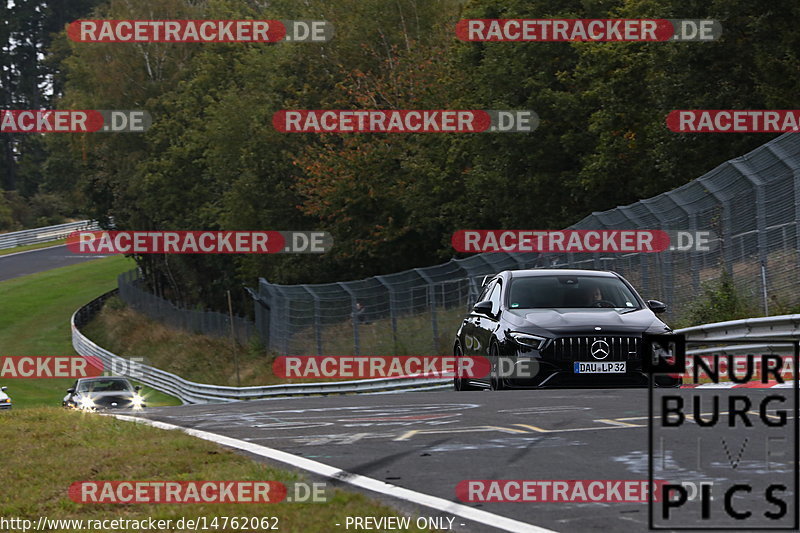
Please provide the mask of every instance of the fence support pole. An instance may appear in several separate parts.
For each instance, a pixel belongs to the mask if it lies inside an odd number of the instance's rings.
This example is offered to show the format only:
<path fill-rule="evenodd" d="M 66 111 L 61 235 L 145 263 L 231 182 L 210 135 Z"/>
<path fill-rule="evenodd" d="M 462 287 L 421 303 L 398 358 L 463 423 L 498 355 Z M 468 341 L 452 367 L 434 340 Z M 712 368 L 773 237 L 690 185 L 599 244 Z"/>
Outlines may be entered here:
<path fill-rule="evenodd" d="M 768 292 L 767 288 L 766 265 L 766 261 L 761 261 L 760 265 L 761 267 L 761 276 L 762 286 L 763 300 L 764 310 L 765 316 L 769 316 Z"/>
<path fill-rule="evenodd" d="M 353 325 L 354 353 L 356 356 L 360 355 L 360 340 L 358 322 L 359 318 L 356 313 L 356 309 L 357 299 L 354 291 L 343 282 L 336 282 L 343 290 L 347 292 L 350 297 L 351 305 L 351 317 Z"/>
<path fill-rule="evenodd" d="M 227 297 L 230 321 L 231 340 L 235 366 L 237 382 L 237 387 L 241 387 L 240 378 L 240 374 L 238 354 L 237 344 L 236 339 L 234 325 L 234 318 L 232 306 L 232 302 L 230 290 L 227 290 Z"/>
<path fill-rule="evenodd" d="M 383 278 L 383 276 L 375 276 L 376 279 L 387 289 L 389 297 L 389 308 L 390 312 L 394 355 L 397 355 L 397 319 L 395 311 L 395 305 L 394 290 Z"/>
<path fill-rule="evenodd" d="M 436 355 L 438 350 L 438 339 L 439 341 L 437 314 L 436 313 L 436 298 L 435 291 L 436 285 L 428 274 L 421 269 L 415 267 L 414 271 L 427 283 L 427 291 L 429 294 L 430 309 L 431 315 L 432 337 L 433 354 Z"/>

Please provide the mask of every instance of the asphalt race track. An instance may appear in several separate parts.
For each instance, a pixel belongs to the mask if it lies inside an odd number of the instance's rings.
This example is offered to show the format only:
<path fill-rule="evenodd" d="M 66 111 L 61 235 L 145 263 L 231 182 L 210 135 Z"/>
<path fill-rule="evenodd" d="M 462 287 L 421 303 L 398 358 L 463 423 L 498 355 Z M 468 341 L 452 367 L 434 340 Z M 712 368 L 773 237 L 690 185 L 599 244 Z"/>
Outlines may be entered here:
<path fill-rule="evenodd" d="M 524 391 L 432 392 L 306 397 L 148 409 L 141 417 L 237 439 L 329 465 L 342 471 L 363 476 L 549 530 L 563 532 L 620 531 L 648 531 L 648 503 L 506 502 L 467 503 L 456 498 L 456 485 L 463 480 L 648 480 L 648 389 L 553 389 Z M 710 388 L 696 389 L 657 389 L 657 394 L 680 394 L 690 406 L 692 394 L 704 399 L 702 414 L 708 415 L 711 397 L 719 396 L 720 427 L 698 428 L 692 421 L 672 431 L 654 435 L 654 465 L 661 465 L 667 473 L 654 478 L 699 484 L 713 482 L 711 511 L 716 522 L 701 525 L 731 527 L 720 511 L 723 488 L 742 481 L 754 486 L 753 497 L 736 496 L 733 506 L 760 515 L 777 507 L 764 501 L 761 493 L 768 482 L 785 483 L 789 490 L 784 496 L 791 517 L 796 511 L 796 477 L 792 480 L 796 463 L 797 427 L 792 416 L 786 428 L 766 428 L 758 422 L 760 401 L 767 396 L 783 392 L 791 401 L 793 390 Z M 71 254 L 64 245 L 0 257 L 0 281 L 106 256 Z M 725 428 L 728 396 L 743 395 L 749 397 L 752 427 Z M 453 530 L 477 533 L 514 530 L 497 528 L 456 516 Z M 699 498 L 692 497 L 675 526 L 699 525 Z M 394 499 L 389 503 L 413 515 L 453 517 L 445 513 Z M 793 414 L 794 401 L 779 406 Z M 766 415 L 776 420 L 774 403 Z"/>
<path fill-rule="evenodd" d="M 414 392 L 402 394 L 333 396 L 298 398 L 150 409 L 141 416 L 187 428 L 192 428 L 251 442 L 314 460 L 353 473 L 459 503 L 454 490 L 459 481 L 469 479 L 567 480 L 578 479 L 648 480 L 648 393 L 646 389 L 557 390 L 453 392 Z M 715 484 L 743 475 L 755 485 L 778 476 L 792 476 L 792 452 L 776 458 L 765 469 L 765 445 L 758 441 L 764 430 L 756 423 L 753 428 L 720 429 L 710 441 L 711 451 L 698 459 L 700 430 L 705 439 L 709 429 L 687 424 L 669 435 L 664 457 L 675 477 L 687 482 L 712 479 Z M 648 503 L 502 503 L 464 503 L 489 512 L 552 530 L 568 532 L 648 530 Z M 708 400 L 718 394 L 722 407 L 733 390 L 664 389 L 688 398 L 695 393 Z M 759 400 L 775 390 L 752 389 L 743 393 L 752 399 L 751 417 L 757 421 Z M 497 529 L 455 518 L 460 531 L 493 531 Z M 762 501 L 740 499 L 738 505 L 758 511 L 769 510 Z M 792 424 L 782 429 L 790 444 Z M 716 436 L 724 436 L 722 447 Z M 654 452 L 660 462 L 661 451 Z"/>
<path fill-rule="evenodd" d="M 0 256 L 0 281 L 4 281 L 25 275 L 32 274 L 109 256 L 105 255 L 75 254 L 69 251 L 66 245 L 51 247 L 9 254 Z"/>

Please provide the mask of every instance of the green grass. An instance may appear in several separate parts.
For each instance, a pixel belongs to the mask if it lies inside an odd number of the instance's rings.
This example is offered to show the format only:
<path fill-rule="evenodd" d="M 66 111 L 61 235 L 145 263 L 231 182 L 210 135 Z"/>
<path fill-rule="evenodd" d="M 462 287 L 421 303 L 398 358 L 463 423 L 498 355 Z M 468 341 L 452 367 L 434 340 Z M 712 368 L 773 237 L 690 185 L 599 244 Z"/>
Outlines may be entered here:
<path fill-rule="evenodd" d="M 117 298 L 110 298 L 97 316 L 83 328 L 84 334 L 95 343 L 116 354 L 126 357 L 143 357 L 145 363 L 196 382 L 237 387 L 234 353 L 230 338 L 200 335 L 169 327 L 129 308 Z M 237 346 L 241 386 L 276 384 L 286 382 L 272 375 L 272 359 L 259 345 Z"/>
<path fill-rule="evenodd" d="M 47 406 L 60 406 L 67 389 L 73 385 L 74 380 L 70 379 L 12 379 L 3 381 L 3 385 L 7 387 L 6 393 L 12 400 L 13 409 L 24 409 Z M 142 389 L 141 394 L 147 397 L 147 406 L 177 405 L 181 404 L 180 400 L 149 388 L 145 385 L 141 385 Z"/>
<path fill-rule="evenodd" d="M 169 327 L 131 309 L 117 298 L 110 298 L 97 316 L 83 328 L 84 334 L 99 346 L 124 357 L 144 357 L 147 364 L 197 382 L 229 386 L 237 386 L 234 358 L 230 339 L 195 334 Z M 397 343 L 392 339 L 390 318 L 359 325 L 361 355 L 451 355 L 453 338 L 464 313 L 462 309 L 444 309 L 436 309 L 440 335 L 436 350 L 433 346 L 432 334 L 423 331 L 431 326 L 430 314 L 397 317 Z M 261 345 L 238 346 L 241 386 L 304 382 L 308 380 L 288 380 L 277 377 L 271 372 L 275 354 L 267 354 Z M 348 323 L 324 328 L 323 333 L 325 355 L 350 355 L 354 353 L 352 323 Z M 295 353 L 316 355 L 315 337 L 312 330 L 296 334 L 292 346 Z"/>
<path fill-rule="evenodd" d="M 420 314 L 399 315 L 396 319 L 396 335 L 393 335 L 391 318 L 385 318 L 358 325 L 359 337 L 359 354 L 364 355 L 452 355 L 454 338 L 459 326 L 467 313 L 466 305 L 445 309 L 436 307 L 436 318 L 438 329 L 438 337 L 435 345 L 433 339 L 433 319 L 430 311 Z M 352 321 L 345 321 L 340 324 L 322 327 L 322 355 L 352 355 L 354 351 L 354 334 Z M 290 346 L 291 353 L 301 353 L 307 355 L 317 355 L 316 333 L 312 327 L 294 334 Z"/>
<path fill-rule="evenodd" d="M 133 261 L 122 256 L 115 256 L 12 279 L 0 283 L 0 298 L 4 311 L 0 316 L 0 356 L 75 355 L 71 342 L 70 317 L 78 308 L 104 293 L 115 288 L 117 275 L 132 268 Z M 24 408 L 48 405 L 58 405 L 73 381 L 66 379 L 5 379 L 3 383 L 16 408 Z M 151 405 L 168 404 L 180 404 L 178 400 L 154 391 L 146 390 L 150 395 Z"/>
<path fill-rule="evenodd" d="M 66 243 L 66 239 L 60 239 L 60 240 L 24 245 L 11 248 L 4 249 L 0 249 L 0 256 L 5 255 L 31 250 L 45 248 L 62 245 Z"/>
<path fill-rule="evenodd" d="M 396 516 L 397 512 L 362 495 L 328 487 L 325 491 L 328 502 L 322 503 L 216 504 L 77 504 L 68 497 L 68 486 L 77 481 L 159 481 L 274 481 L 285 483 L 309 480 L 299 474 L 260 463 L 209 442 L 174 431 L 166 431 L 94 414 L 50 408 L 0 412 L 0 441 L 9 452 L 0 463 L 0 476 L 6 489 L 0 492 L 0 517 L 15 517 L 37 521 L 40 516 L 56 519 L 163 519 L 227 516 L 279 517 L 279 532 L 314 532 L 337 531 L 336 523 L 344 524 L 345 516 Z M 87 531 L 74 528 L 67 529 L 52 528 L 48 531 Z M 160 531 L 185 531 L 171 526 Z M 234 531 L 220 528 L 215 531 Z"/>
<path fill-rule="evenodd" d="M 0 491 L 0 516 L 37 520 L 40 515 L 53 519 L 178 519 L 185 517 L 277 516 L 280 532 L 331 531 L 348 516 L 396 516 L 397 512 L 362 495 L 328 488 L 328 503 L 285 503 L 250 505 L 233 504 L 147 505 L 77 504 L 68 497 L 67 488 L 76 481 L 105 480 L 148 480 L 309 481 L 300 474 L 267 466 L 208 442 L 178 432 L 161 430 L 94 414 L 67 410 L 57 407 L 72 381 L 60 379 L 20 380 L 3 381 L 14 403 L 13 410 L 0 412 L 0 441 L 9 452 L 0 463 L 0 478 L 8 490 Z M 0 283 L 0 298 L 6 311 L 0 317 L 0 355 L 70 355 L 74 352 L 71 346 L 69 318 L 76 309 L 115 287 L 117 274 L 131 268 L 131 262 L 121 257 L 113 257 L 22 277 Z M 180 403 L 175 399 L 144 389 L 149 405 Z M 52 527 L 49 531 L 86 531 L 73 527 L 63 529 Z M 169 526 L 161 531 L 184 531 Z"/>

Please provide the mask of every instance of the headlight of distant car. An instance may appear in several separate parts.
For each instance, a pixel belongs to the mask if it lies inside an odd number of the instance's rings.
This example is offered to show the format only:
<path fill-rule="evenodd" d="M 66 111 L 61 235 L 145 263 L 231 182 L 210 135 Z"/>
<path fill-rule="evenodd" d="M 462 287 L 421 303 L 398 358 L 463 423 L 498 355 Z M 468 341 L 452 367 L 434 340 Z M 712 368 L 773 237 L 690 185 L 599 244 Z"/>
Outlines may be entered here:
<path fill-rule="evenodd" d="M 509 335 L 515 341 L 519 344 L 527 348 L 534 349 L 540 349 L 543 344 L 546 340 L 545 338 L 525 333 L 519 332 L 510 332 Z"/>
<path fill-rule="evenodd" d="M 0 399 L 0 403 L 11 403 L 11 400 L 8 398 L 4 398 L 6 399 Z"/>
<path fill-rule="evenodd" d="M 141 395 L 137 394 L 136 394 L 131 398 L 131 402 L 133 409 L 141 409 L 144 407 L 145 399 Z"/>
<path fill-rule="evenodd" d="M 87 396 L 82 396 L 78 401 L 78 407 L 87 410 L 91 410 L 95 408 L 95 403 L 92 398 Z"/>

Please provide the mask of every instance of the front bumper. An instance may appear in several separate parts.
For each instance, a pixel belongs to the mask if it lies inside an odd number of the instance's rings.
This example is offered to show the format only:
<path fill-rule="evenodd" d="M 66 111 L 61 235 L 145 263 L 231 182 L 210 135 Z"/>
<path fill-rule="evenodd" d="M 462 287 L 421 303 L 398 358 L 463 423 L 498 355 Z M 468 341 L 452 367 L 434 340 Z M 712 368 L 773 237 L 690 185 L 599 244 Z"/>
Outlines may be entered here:
<path fill-rule="evenodd" d="M 641 337 L 609 334 L 606 335 L 586 335 L 551 339 L 541 350 L 529 349 L 510 343 L 506 345 L 512 361 L 512 366 L 535 368 L 535 372 L 515 372 L 514 377 L 505 378 L 505 385 L 510 388 L 526 388 L 563 387 L 588 388 L 649 387 L 649 375 L 642 370 Z M 626 373 L 574 373 L 575 362 L 601 362 L 624 362 L 626 366 Z M 682 383 L 682 378 L 678 375 L 658 375 L 653 379 L 656 387 L 679 387 Z M 591 355 L 593 342 L 598 340 L 604 341 L 605 357 L 597 358 Z"/>

